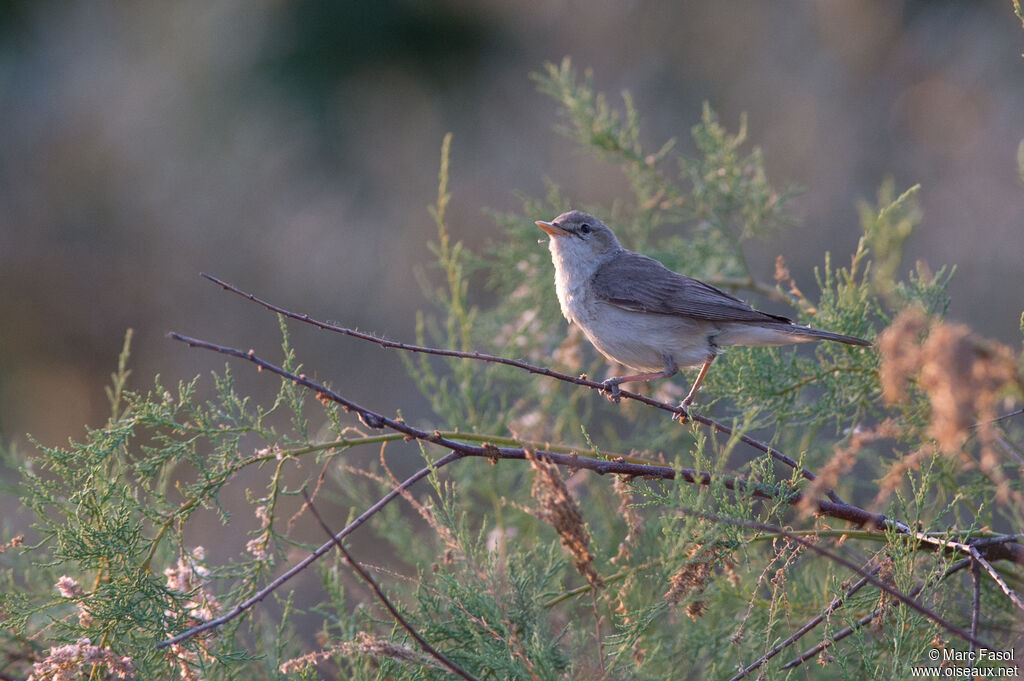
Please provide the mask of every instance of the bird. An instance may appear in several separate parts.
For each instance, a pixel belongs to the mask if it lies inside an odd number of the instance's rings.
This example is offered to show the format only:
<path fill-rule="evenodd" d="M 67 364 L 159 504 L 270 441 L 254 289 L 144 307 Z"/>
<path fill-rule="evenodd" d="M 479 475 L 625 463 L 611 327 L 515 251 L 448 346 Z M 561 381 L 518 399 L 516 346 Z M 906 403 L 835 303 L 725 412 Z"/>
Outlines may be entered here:
<path fill-rule="evenodd" d="M 602 392 L 618 402 L 621 383 L 669 378 L 682 368 L 701 366 L 695 381 L 680 405 L 679 421 L 683 421 L 715 358 L 728 346 L 775 346 L 823 340 L 858 346 L 872 346 L 869 340 L 797 324 L 787 317 L 756 310 L 744 301 L 709 284 L 671 270 L 657 260 L 622 247 L 612 230 L 597 218 L 579 210 L 570 210 L 550 221 L 536 220 L 536 225 L 549 235 L 548 244 L 555 272 L 555 288 L 561 311 L 570 324 L 576 323 L 593 346 L 606 358 L 641 373 L 604 380 Z"/>

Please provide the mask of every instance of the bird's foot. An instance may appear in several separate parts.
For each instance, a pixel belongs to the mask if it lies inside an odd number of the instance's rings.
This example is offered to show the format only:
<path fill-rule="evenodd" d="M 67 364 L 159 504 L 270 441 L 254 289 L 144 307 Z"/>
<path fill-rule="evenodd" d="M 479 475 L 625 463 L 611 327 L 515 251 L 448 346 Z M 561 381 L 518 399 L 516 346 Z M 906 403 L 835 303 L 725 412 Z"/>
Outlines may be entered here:
<path fill-rule="evenodd" d="M 621 391 L 619 387 L 620 381 L 613 378 L 602 381 L 602 386 L 599 391 L 603 395 L 611 402 L 618 404 L 621 399 Z"/>
<path fill-rule="evenodd" d="M 380 415 L 370 412 L 359 412 L 358 415 L 359 420 L 366 426 L 370 428 L 379 429 L 383 428 L 385 424 L 383 419 Z"/>
<path fill-rule="evenodd" d="M 688 412 L 689 408 L 693 401 L 692 397 L 688 397 L 682 401 L 678 407 L 679 411 L 673 414 L 672 419 L 679 422 L 681 425 L 686 423 L 691 419 Z"/>

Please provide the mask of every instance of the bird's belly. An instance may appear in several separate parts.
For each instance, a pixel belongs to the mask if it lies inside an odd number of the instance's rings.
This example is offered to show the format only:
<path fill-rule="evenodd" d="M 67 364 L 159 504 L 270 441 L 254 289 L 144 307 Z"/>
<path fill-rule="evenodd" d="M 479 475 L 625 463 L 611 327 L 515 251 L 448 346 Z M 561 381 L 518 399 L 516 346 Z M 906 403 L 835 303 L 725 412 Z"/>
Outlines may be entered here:
<path fill-rule="evenodd" d="M 708 339 L 715 331 L 710 323 L 690 318 L 634 312 L 601 302 L 594 302 L 573 311 L 573 318 L 593 345 L 607 358 L 637 370 L 647 372 L 661 371 L 666 365 L 666 357 L 680 367 L 700 365 L 717 352 Z"/>

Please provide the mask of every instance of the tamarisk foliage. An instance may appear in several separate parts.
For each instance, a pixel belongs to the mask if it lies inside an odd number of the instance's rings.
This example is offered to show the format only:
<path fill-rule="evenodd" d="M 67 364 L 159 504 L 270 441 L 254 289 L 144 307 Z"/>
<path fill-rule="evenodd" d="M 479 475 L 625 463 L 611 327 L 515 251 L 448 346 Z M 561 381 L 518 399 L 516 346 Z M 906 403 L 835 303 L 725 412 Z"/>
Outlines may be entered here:
<path fill-rule="evenodd" d="M 172 333 L 181 343 L 228 356 L 228 366 L 212 377 L 137 389 L 129 385 L 129 333 L 108 393 L 112 416 L 69 447 L 45 447 L 12 465 L 20 469 L 19 494 L 35 522 L 0 539 L 0 669 L 7 678 L 78 678 L 627 679 L 785 677 L 833 679 L 908 678 L 910 667 L 935 664 L 928 650 L 1009 650 L 1021 635 L 1024 511 L 1019 469 L 1024 458 L 1021 353 L 944 319 L 952 269 L 902 265 L 902 246 L 921 218 L 913 187 L 898 195 L 890 182 L 859 209 L 863 236 L 853 254 L 824 256 L 813 277 L 795 276 L 779 256 L 773 282 L 757 280 L 746 257 L 751 242 L 792 226 L 786 209 L 793 192 L 772 187 L 760 151 L 747 146 L 745 121 L 731 133 L 708 106 L 691 132 L 696 156 L 679 155 L 671 139 L 653 152 L 642 148 L 638 113 L 627 94 L 618 110 L 566 61 L 535 76 L 561 108 L 563 132 L 604 162 L 621 167 L 630 195 L 612 206 L 580 206 L 553 185 L 544 199 L 524 198 L 521 213 L 493 215 L 500 230 L 480 253 L 456 240 L 447 220 L 450 138 L 443 143 L 432 267 L 420 276 L 434 308 L 418 317 L 416 339 L 381 339 L 277 306 L 212 277 L 215 282 L 278 315 L 284 343 L 276 356 Z M 550 262 L 532 222 L 571 206 L 608 216 L 624 244 L 693 276 L 782 307 L 802 323 L 877 340 L 876 347 L 735 348 L 720 358 L 687 425 L 671 420 L 686 381 L 634 386 L 614 405 L 598 392 L 608 366 L 558 314 Z M 389 405 L 367 405 L 338 387 L 345 377 L 302 366 L 288 332 L 297 323 L 336 332 L 338 346 L 374 341 L 405 365 L 433 414 L 406 421 L 400 392 Z M 237 390 L 233 373 L 253 367 L 278 390 L 266 404 Z M 190 537 L 211 521 L 237 528 L 233 545 L 201 548 Z"/>

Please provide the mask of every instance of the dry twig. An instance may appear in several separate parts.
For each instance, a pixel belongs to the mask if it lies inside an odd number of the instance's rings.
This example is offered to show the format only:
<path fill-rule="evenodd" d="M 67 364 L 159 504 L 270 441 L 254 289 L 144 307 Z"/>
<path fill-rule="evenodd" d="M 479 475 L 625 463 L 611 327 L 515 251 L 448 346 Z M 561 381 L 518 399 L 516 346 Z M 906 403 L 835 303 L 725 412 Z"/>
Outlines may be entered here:
<path fill-rule="evenodd" d="M 903 594 L 852 561 L 819 545 L 783 528 L 757 522 L 737 519 L 704 512 L 683 510 L 682 513 L 707 520 L 779 535 L 823 557 L 854 572 L 890 597 L 901 602 L 957 637 L 981 647 L 993 649 L 993 645 L 980 641 L 969 632 L 953 624 L 914 600 L 914 594 Z"/>
<path fill-rule="evenodd" d="M 852 625 L 844 628 L 830 638 L 823 640 L 813 647 L 802 653 L 782 666 L 783 670 L 793 668 L 817 656 L 826 648 L 839 642 L 870 622 L 881 613 L 881 609 L 875 609 L 874 611 L 859 619 Z M 965 559 L 952 565 L 939 576 L 923 582 L 915 587 L 906 595 L 912 599 L 928 586 L 942 580 L 955 573 L 969 566 L 971 559 Z"/>
<path fill-rule="evenodd" d="M 303 489 L 303 496 L 309 509 L 322 528 L 343 555 L 353 569 L 371 588 L 377 597 L 393 617 L 414 639 L 426 653 L 433 657 L 449 670 L 468 681 L 477 681 L 474 677 L 464 670 L 424 639 L 418 632 L 398 611 L 386 596 L 373 578 L 350 554 L 336 534 L 330 529 L 317 510 L 305 489 Z"/>
<path fill-rule="evenodd" d="M 252 349 L 248 352 L 172 333 L 172 338 L 192 346 L 251 361 L 261 370 L 269 370 L 313 392 L 322 403 L 335 402 L 347 411 L 354 411 L 365 425 L 372 428 L 388 428 L 408 438 L 436 444 L 450 452 L 405 480 L 326 543 L 254 595 L 225 614 L 158 644 L 158 648 L 166 647 L 239 616 L 323 554 L 420 479 L 442 467 L 464 457 L 523 460 L 529 457 L 526 448 L 471 445 L 440 433 L 421 430 L 368 409 L 299 374 L 295 374 L 259 358 Z M 1017 544 L 1017 535 L 957 543 L 913 531 L 903 523 L 844 502 L 833 490 L 822 490 L 830 499 L 813 499 L 813 494 L 800 493 L 787 487 L 773 487 L 730 477 L 720 480 L 725 488 L 765 499 L 781 499 L 790 504 L 808 504 L 818 513 L 869 528 L 885 528 L 916 537 L 922 547 L 932 546 L 942 550 L 968 553 L 970 558 L 951 567 L 938 580 L 973 562 L 984 569 L 1019 608 L 1024 605 L 989 562 L 1005 558 L 1024 565 L 1024 549 Z M 912 599 L 930 582 L 921 583 L 909 594 L 900 594 L 852 562 L 779 528 L 700 513 L 707 519 L 777 533 L 859 574 L 863 578 L 843 598 L 836 597 L 825 611 L 741 673 L 736 679 L 763 663 L 806 633 L 842 604 L 844 599 L 868 582 L 965 640 L 980 646 L 974 626 L 970 633 L 954 626 Z M 560 373 L 520 361 L 492 355 L 418 346 L 386 340 L 285 310 L 208 275 L 202 276 L 230 291 L 279 314 L 330 331 L 376 343 L 386 348 L 497 363 L 600 391 L 604 384 Z M 597 472 L 669 480 L 677 479 L 694 484 L 710 485 L 713 479 L 710 473 L 689 469 L 674 470 L 670 467 L 544 451 L 535 452 L 552 464 Z M 743 434 L 738 439 L 800 472 L 803 478 L 813 482 L 817 476 L 778 450 Z M 682 408 L 629 391 L 621 391 L 621 396 L 679 416 L 684 413 Z M 730 427 L 696 414 L 690 418 L 728 436 L 734 433 Z M 876 610 L 830 640 L 836 642 L 879 614 Z M 830 644 L 825 641 L 786 665 L 795 666 Z"/>
<path fill-rule="evenodd" d="M 600 391 L 607 390 L 603 383 L 565 374 L 517 360 L 479 352 L 470 352 L 422 346 L 388 340 L 363 332 L 318 320 L 304 313 L 295 313 L 259 298 L 211 275 L 202 272 L 201 276 L 229 291 L 276 313 L 321 329 L 375 343 L 385 348 L 442 356 L 469 359 L 512 366 L 534 374 L 541 375 Z M 726 436 L 733 436 L 734 430 L 726 425 L 701 415 L 688 414 L 683 408 L 633 392 L 619 389 L 619 397 L 637 401 L 668 412 L 677 417 L 686 416 L 690 419 L 709 427 Z M 813 481 L 817 478 L 812 472 L 778 450 L 742 433 L 738 439 L 746 444 L 796 470 L 807 480 Z M 827 490 L 826 494 L 834 503 L 843 503 L 842 499 L 832 490 Z"/>
<path fill-rule="evenodd" d="M 817 626 L 843 605 L 845 601 L 866 585 L 868 581 L 867 577 L 862 577 L 841 596 L 836 596 L 823 612 L 810 620 L 785 639 L 752 663 L 742 669 L 739 673 L 732 677 L 729 681 L 738 681 L 765 664 L 771 659 L 788 647 L 792 645 L 802 637 Z M 871 572 L 872 576 L 878 573 L 879 567 L 874 567 Z M 972 631 L 972 636 L 976 633 Z"/>
<path fill-rule="evenodd" d="M 333 539 L 321 546 L 255 594 L 226 613 L 156 644 L 156 648 L 161 649 L 179 643 L 204 631 L 218 627 L 247 611 L 335 546 Z M 366 510 L 336 535 L 339 540 L 352 532 L 394 499 L 400 495 L 402 491 L 424 477 L 461 457 L 458 452 L 452 452 L 416 472 Z"/>
<path fill-rule="evenodd" d="M 404 421 L 389 418 L 355 403 L 303 375 L 295 374 L 262 359 L 251 350 L 247 352 L 172 333 L 170 337 L 186 344 L 247 360 L 266 370 L 288 379 L 309 389 L 321 400 L 336 402 L 347 410 L 356 412 L 364 423 L 375 428 L 386 427 L 416 439 L 436 444 L 451 450 L 449 454 L 408 478 L 398 487 L 380 500 L 339 533 L 339 539 L 353 531 L 408 487 L 435 470 L 466 456 L 523 460 L 527 457 L 524 449 L 469 445 L 440 435 L 438 431 L 428 432 L 408 425 Z M 600 474 L 612 473 L 638 477 L 648 477 L 672 480 L 677 478 L 677 471 L 669 467 L 590 458 L 545 451 L 537 453 L 558 465 L 591 470 Z M 333 542 L 327 542 L 257 593 L 227 613 L 157 644 L 157 648 L 163 648 L 220 625 L 239 616 L 333 547 Z M 902 533 L 911 533 L 906 525 L 847 503 L 817 500 L 818 513 L 864 526 L 880 528 L 891 527 Z M 988 541 L 984 545 L 989 560 L 1008 559 L 1024 564 L 1024 548 L 1011 543 L 1017 540 L 1015 536 L 999 542 Z M 678 478 L 691 483 L 709 484 L 712 476 L 704 471 L 679 471 Z M 785 494 L 771 494 L 760 486 L 751 490 L 755 497 L 778 498 Z M 746 489 L 748 482 L 733 478 L 724 485 L 731 489 Z M 785 497 L 790 504 L 799 503 L 804 497 L 799 493 L 792 493 Z M 602 386 L 598 383 L 588 382 L 597 390 Z M 928 543 L 944 546 L 943 540 Z M 663 404 L 669 411 L 675 408 Z"/>

